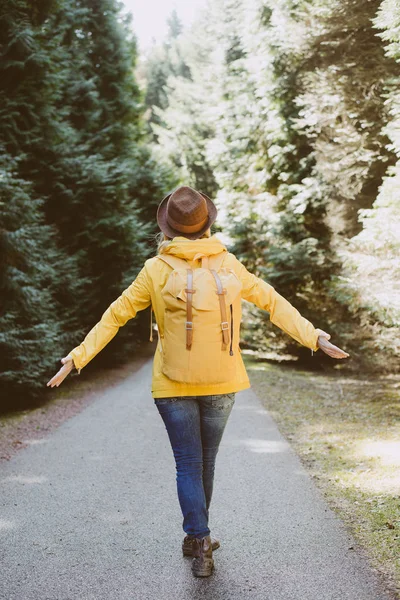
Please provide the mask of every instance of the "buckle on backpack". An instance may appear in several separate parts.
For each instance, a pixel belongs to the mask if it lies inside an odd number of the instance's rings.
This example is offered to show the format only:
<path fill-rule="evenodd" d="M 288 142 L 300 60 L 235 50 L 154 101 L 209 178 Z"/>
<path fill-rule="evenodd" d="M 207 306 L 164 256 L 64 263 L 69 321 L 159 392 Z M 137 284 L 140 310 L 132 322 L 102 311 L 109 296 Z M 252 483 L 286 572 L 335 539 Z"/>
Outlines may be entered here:
<path fill-rule="evenodd" d="M 229 328 L 229 323 L 227 322 L 221 322 L 221 329 L 224 330 L 228 330 Z"/>
<path fill-rule="evenodd" d="M 193 322 L 189 321 L 186 321 L 185 324 L 185 329 L 189 329 L 192 330 L 193 328 Z"/>

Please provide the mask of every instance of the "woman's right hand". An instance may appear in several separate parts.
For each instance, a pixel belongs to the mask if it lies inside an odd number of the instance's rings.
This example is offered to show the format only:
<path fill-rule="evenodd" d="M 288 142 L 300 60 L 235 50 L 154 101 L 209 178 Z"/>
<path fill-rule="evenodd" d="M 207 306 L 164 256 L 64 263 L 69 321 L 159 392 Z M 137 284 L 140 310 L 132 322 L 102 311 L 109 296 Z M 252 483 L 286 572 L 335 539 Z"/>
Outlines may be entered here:
<path fill-rule="evenodd" d="M 47 385 L 52 387 L 57 386 L 57 388 L 60 384 L 75 367 L 72 357 L 67 356 L 61 359 L 63 365 L 60 369 L 52 379 L 48 381 Z"/>
<path fill-rule="evenodd" d="M 333 358 L 337 358 L 339 359 L 348 357 L 349 355 L 348 353 L 336 346 L 332 344 L 328 341 L 331 336 L 327 333 L 322 330 L 317 330 L 320 332 L 317 343 L 318 347 L 324 352 Z"/>

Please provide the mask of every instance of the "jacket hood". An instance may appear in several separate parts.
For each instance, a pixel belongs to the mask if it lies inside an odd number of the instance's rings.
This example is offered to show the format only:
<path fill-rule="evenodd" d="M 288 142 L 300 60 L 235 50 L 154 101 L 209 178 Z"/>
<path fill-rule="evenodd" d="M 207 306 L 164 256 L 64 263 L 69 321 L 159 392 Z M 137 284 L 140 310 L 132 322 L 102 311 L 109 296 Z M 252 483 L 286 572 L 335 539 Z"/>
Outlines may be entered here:
<path fill-rule="evenodd" d="M 209 256 L 228 251 L 226 247 L 219 239 L 213 235 L 208 238 L 200 238 L 195 240 L 191 240 L 183 236 L 176 236 L 164 249 L 162 253 L 176 256 L 188 260 L 194 260 L 203 256 Z"/>

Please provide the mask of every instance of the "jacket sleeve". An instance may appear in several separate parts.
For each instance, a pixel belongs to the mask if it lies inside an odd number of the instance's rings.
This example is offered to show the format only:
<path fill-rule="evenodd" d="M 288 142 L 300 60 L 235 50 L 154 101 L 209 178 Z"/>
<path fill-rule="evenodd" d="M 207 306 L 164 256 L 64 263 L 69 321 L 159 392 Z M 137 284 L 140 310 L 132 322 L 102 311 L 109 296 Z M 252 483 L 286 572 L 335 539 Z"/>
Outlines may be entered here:
<path fill-rule="evenodd" d="M 134 318 L 138 311 L 142 310 L 148 307 L 151 303 L 150 287 L 145 265 L 130 286 L 124 290 L 120 296 L 111 304 L 103 314 L 100 321 L 91 329 L 84 339 L 81 344 L 69 352 L 68 356 L 72 357 L 76 369 L 80 374 L 81 369 L 89 363 L 114 337 L 121 326 L 125 325 L 128 320 Z"/>
<path fill-rule="evenodd" d="M 242 293 L 242 298 L 253 303 L 258 307 L 270 313 L 270 321 L 301 344 L 309 348 L 313 351 L 318 351 L 317 341 L 321 330 L 314 327 L 312 323 L 302 316 L 295 307 L 275 290 L 273 286 L 248 271 L 242 263 L 236 259 L 236 265 L 238 269 L 238 275 L 243 284 Z"/>

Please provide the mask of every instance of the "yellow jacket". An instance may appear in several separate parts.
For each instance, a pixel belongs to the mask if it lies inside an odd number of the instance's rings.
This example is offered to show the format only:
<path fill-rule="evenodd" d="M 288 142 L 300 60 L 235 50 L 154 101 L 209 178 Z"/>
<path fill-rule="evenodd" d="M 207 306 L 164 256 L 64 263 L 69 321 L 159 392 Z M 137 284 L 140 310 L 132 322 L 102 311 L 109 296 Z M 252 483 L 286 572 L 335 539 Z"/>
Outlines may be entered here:
<path fill-rule="evenodd" d="M 164 329 L 164 301 L 160 293 L 172 269 L 164 262 L 154 257 L 147 260 L 136 278 L 108 308 L 103 314 L 100 321 L 89 331 L 82 343 L 69 353 L 73 360 L 78 372 L 106 346 L 128 320 L 135 317 L 138 311 L 143 310 L 151 305 L 155 315 L 158 331 L 158 340 L 153 362 L 151 391 L 153 398 L 217 394 L 236 392 L 250 387 L 250 382 L 240 352 L 235 352 L 237 365 L 235 377 L 230 382 L 209 385 L 187 384 L 169 379 L 161 371 L 161 341 Z M 318 351 L 317 340 L 320 332 L 268 283 L 250 273 L 245 267 L 214 234 L 208 238 L 193 240 L 180 236 L 175 237 L 163 252 L 186 259 L 193 268 L 201 267 L 201 257 L 226 252 L 223 266 L 234 271 L 243 284 L 241 297 L 270 313 L 270 321 L 300 343 L 314 351 Z M 241 310 L 238 318 L 240 327 Z"/>

